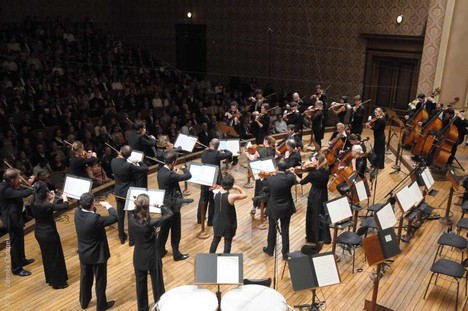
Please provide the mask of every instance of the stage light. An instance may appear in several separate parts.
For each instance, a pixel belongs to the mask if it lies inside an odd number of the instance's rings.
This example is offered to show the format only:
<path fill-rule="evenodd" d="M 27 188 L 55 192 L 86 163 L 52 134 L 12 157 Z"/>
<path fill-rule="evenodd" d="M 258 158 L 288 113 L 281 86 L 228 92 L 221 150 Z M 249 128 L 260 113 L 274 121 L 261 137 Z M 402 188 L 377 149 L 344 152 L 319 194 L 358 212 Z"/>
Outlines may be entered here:
<path fill-rule="evenodd" d="M 192 13 L 191 12 L 187 12 L 187 17 L 190 18 L 192 17 Z"/>
<path fill-rule="evenodd" d="M 398 15 L 400 16 L 397 16 L 396 20 L 397 24 L 401 24 L 403 20 L 403 15 Z"/>

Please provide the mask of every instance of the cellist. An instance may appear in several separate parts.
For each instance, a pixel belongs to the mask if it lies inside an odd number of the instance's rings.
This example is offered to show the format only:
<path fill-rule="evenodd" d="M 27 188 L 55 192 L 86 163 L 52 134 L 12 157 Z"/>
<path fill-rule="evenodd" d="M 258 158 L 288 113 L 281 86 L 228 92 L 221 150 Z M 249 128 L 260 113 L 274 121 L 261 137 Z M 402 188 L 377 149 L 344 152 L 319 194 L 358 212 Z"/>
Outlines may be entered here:
<path fill-rule="evenodd" d="M 356 143 L 351 150 L 352 154 L 352 158 L 349 164 L 353 167 L 353 172 L 356 172 L 361 179 L 364 179 L 367 166 L 367 158 L 365 153 L 360 145 Z M 341 195 L 344 195 L 349 189 L 345 181 L 337 186 L 337 189 Z M 345 168 L 345 166 L 341 166 L 337 168 L 340 170 Z M 345 165 L 348 163 L 342 163 Z"/>
<path fill-rule="evenodd" d="M 461 112 L 456 112 L 451 108 L 444 110 L 443 124 L 443 128 L 450 124 L 451 121 L 456 115 L 457 119 L 453 123 L 454 126 L 456 126 L 458 133 L 458 138 L 456 142 L 455 142 L 451 151 L 451 155 L 448 160 L 447 165 L 451 166 L 455 158 L 455 155 L 457 151 L 458 146 L 463 143 L 465 135 L 467 134 L 468 121 L 466 120 Z"/>
<path fill-rule="evenodd" d="M 342 149 L 346 149 L 350 147 L 351 145 L 348 138 L 348 133 L 346 132 L 346 128 L 344 124 L 342 123 L 337 123 L 336 128 L 336 129 L 333 133 L 328 144 L 331 145 L 333 140 L 338 136 L 340 136 L 340 138 L 343 142 L 344 144 L 344 148 Z"/>

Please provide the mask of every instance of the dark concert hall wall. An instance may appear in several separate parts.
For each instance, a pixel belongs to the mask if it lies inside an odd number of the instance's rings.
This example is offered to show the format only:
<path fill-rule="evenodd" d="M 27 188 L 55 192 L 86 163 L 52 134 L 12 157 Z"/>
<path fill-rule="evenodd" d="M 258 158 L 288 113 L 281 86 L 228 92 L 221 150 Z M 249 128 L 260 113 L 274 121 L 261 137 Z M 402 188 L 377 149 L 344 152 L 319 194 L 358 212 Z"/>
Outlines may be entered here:
<path fill-rule="evenodd" d="M 84 13 L 93 15 L 95 21 L 111 28 L 113 32 L 121 35 L 129 41 L 150 49 L 156 55 L 174 65 L 176 57 L 175 24 L 188 22 L 206 24 L 207 48 L 207 72 L 211 78 L 220 78 L 227 81 L 230 76 L 239 76 L 246 80 L 256 76 L 263 86 L 268 79 L 268 28 L 272 28 L 271 79 L 277 90 L 284 88 L 296 90 L 308 96 L 315 84 L 332 85 L 329 93 L 352 95 L 362 92 L 365 60 L 365 41 L 358 34 L 368 33 L 424 36 L 430 0 L 316 0 L 312 1 L 264 0 L 257 1 L 247 0 L 160 0 L 106 0 L 104 5 L 89 1 L 84 2 L 95 6 L 95 10 L 86 9 Z M 20 3 L 33 2 L 82 3 L 82 1 L 34 1 L 14 0 Z M 401 14 L 405 17 L 401 25 L 396 25 L 395 18 Z M 71 12 L 62 3 L 62 9 L 73 16 L 80 16 Z M 194 14 L 190 21 L 186 16 L 188 10 Z M 55 8 L 52 12 L 59 14 L 60 9 Z M 72 4 L 79 11 L 78 4 Z M 108 11 L 101 13 L 100 8 Z"/>

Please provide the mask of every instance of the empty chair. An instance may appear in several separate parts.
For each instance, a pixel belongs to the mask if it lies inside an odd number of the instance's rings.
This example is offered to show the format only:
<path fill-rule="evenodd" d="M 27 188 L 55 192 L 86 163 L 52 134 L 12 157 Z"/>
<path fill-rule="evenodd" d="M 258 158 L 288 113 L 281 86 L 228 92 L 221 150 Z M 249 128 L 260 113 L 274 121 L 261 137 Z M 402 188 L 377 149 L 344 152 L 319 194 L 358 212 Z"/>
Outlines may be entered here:
<path fill-rule="evenodd" d="M 449 246 L 460 250 L 462 257 L 461 259 L 463 262 L 464 258 L 464 253 L 468 243 L 467 239 L 455 233 L 451 232 L 450 233 L 444 232 L 439 238 L 437 244 L 438 242 L 438 247 L 435 255 L 433 263 L 435 263 L 436 260 L 438 255 L 442 257 L 442 253 L 444 246 Z"/>

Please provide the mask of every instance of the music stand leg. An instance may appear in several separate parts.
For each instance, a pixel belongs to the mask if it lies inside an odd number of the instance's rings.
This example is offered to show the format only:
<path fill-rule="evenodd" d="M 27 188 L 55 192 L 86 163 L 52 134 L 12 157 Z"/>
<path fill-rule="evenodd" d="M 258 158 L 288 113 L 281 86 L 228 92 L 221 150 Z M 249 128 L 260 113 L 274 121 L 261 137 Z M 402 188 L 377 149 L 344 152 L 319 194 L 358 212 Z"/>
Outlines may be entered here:
<path fill-rule="evenodd" d="M 311 304 L 305 304 L 295 305 L 294 308 L 299 308 L 299 310 L 302 310 L 304 307 L 306 310 L 313 311 L 319 311 L 322 304 L 325 304 L 325 301 L 320 301 L 316 293 L 316 289 L 314 288 L 312 289 L 311 290 L 312 296 L 312 300 Z"/>
<path fill-rule="evenodd" d="M 216 295 L 218 302 L 218 310 L 221 310 L 221 296 L 222 294 L 220 290 L 220 286 L 218 283 L 217 287 L 218 285 L 217 293 L 216 291 Z"/>
<path fill-rule="evenodd" d="M 454 160 L 463 171 L 465 171 L 465 170 L 461 164 L 455 156 L 454 159 Z"/>
<path fill-rule="evenodd" d="M 444 217 L 439 218 L 439 222 L 445 225 L 452 225 L 453 223 L 453 222 L 450 217 L 450 212 L 454 190 L 453 185 L 450 189 L 449 195 L 447 203 L 446 212 Z"/>

